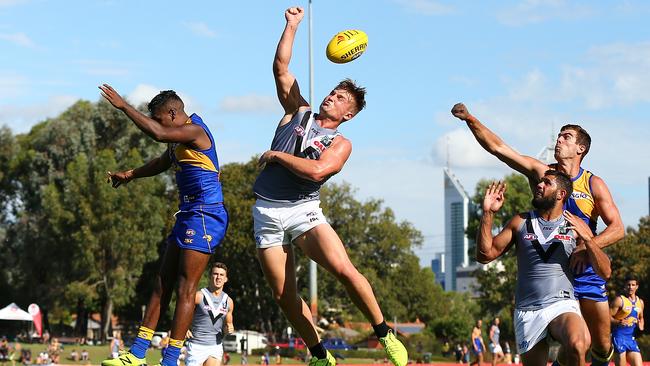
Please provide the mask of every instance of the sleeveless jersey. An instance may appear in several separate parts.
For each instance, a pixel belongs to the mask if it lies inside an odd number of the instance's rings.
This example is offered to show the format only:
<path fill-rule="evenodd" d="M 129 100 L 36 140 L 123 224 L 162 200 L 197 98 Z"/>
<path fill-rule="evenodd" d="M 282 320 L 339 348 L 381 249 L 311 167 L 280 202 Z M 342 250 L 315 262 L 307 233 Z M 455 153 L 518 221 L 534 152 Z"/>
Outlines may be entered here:
<path fill-rule="evenodd" d="M 229 310 L 228 301 L 228 295 L 222 291 L 217 297 L 206 288 L 201 290 L 203 297 L 200 303 L 195 306 L 194 314 L 191 327 L 192 337 L 191 342 L 196 344 L 209 345 L 221 344 L 223 337 L 223 328 L 225 317 Z"/>
<path fill-rule="evenodd" d="M 271 150 L 285 152 L 303 158 L 318 160 L 322 152 L 329 148 L 334 138 L 340 135 L 338 130 L 322 128 L 309 109 L 295 114 L 289 123 L 277 128 L 271 146 Z M 265 200 L 279 202 L 304 202 L 319 199 L 319 189 L 326 181 L 315 182 L 298 176 L 280 164 L 274 163 L 268 163 L 257 178 L 253 188 L 257 197 Z"/>
<path fill-rule="evenodd" d="M 575 299 L 573 285 L 573 275 L 569 265 L 569 258 L 577 245 L 572 231 L 565 231 L 566 224 L 563 216 L 553 221 L 547 221 L 538 216 L 535 212 L 530 212 L 520 227 L 516 237 L 517 269 L 518 267 L 515 301 L 516 308 L 520 310 L 538 310 L 560 300 Z"/>
<path fill-rule="evenodd" d="M 493 343 L 497 344 L 500 344 L 500 329 L 498 326 L 494 325 L 492 325 L 493 331 L 493 336 L 492 338 L 496 341 Z"/>
<path fill-rule="evenodd" d="M 583 220 L 590 228 L 595 236 L 596 234 L 597 220 L 599 216 L 595 205 L 595 201 L 591 189 L 591 180 L 594 175 L 590 171 L 586 170 L 581 167 L 578 176 L 572 178 L 573 186 L 573 192 L 565 204 L 565 209 Z M 595 289 L 605 285 L 605 281 L 599 276 L 595 272 L 591 264 L 588 264 L 583 272 L 575 275 L 575 284 L 577 288 L 590 286 Z M 604 289 L 599 292 L 604 292 Z"/>
<path fill-rule="evenodd" d="M 219 177 L 219 164 L 215 146 L 214 138 L 206 125 L 198 115 L 192 114 L 186 123 L 199 125 L 203 128 L 210 140 L 211 145 L 208 149 L 202 150 L 195 150 L 184 144 L 178 143 L 171 143 L 168 147 L 168 152 L 175 170 L 176 182 L 179 191 L 180 209 L 185 210 L 189 209 L 198 205 L 222 203 L 223 199 L 221 183 Z"/>
<path fill-rule="evenodd" d="M 612 328 L 612 336 L 617 337 L 634 337 L 634 331 L 638 324 L 638 317 L 640 309 L 641 308 L 637 307 L 638 297 L 633 301 L 629 298 L 631 305 L 631 309 L 625 309 L 630 311 L 629 315 L 623 320 L 628 321 L 630 323 L 618 324 Z M 620 298 L 625 298 L 622 294 Z M 622 305 L 625 306 L 625 300 Z"/>

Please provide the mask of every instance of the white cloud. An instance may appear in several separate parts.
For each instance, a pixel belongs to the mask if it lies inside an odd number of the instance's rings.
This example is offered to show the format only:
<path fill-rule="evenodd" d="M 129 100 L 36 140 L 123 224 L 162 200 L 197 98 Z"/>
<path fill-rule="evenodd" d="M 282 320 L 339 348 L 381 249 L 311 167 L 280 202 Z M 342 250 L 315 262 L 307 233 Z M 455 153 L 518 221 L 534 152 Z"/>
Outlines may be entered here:
<path fill-rule="evenodd" d="M 27 47 L 31 48 L 35 46 L 34 42 L 25 34 L 21 32 L 17 33 L 0 33 L 0 40 L 4 40 L 22 47 Z"/>
<path fill-rule="evenodd" d="M 482 148 L 478 143 L 468 128 L 458 128 L 445 134 L 438 139 L 433 149 L 433 156 L 436 162 L 440 165 L 446 165 L 448 160 L 450 166 L 464 168 L 475 168 L 498 167 L 500 162 Z"/>
<path fill-rule="evenodd" d="M 23 133 L 28 131 L 36 123 L 49 118 L 56 117 L 80 99 L 79 97 L 64 95 L 50 96 L 45 103 L 39 102 L 32 105 L 23 105 L 9 104 L 0 106 L 0 124 L 6 124 L 11 128 L 14 133 Z"/>
<path fill-rule="evenodd" d="M 440 3 L 441 2 L 430 0 L 395 0 L 396 3 L 401 5 L 408 10 L 416 13 L 422 15 L 442 15 L 449 14 L 455 11 L 452 6 Z"/>
<path fill-rule="evenodd" d="M 130 103 L 137 106 L 148 103 L 155 96 L 165 89 L 146 84 L 139 84 L 127 97 Z M 185 104 L 185 110 L 188 114 L 193 113 L 201 114 L 202 110 L 201 106 L 191 97 L 177 90 L 176 91 Z"/>
<path fill-rule="evenodd" d="M 503 24 L 510 26 L 520 26 L 545 22 L 555 20 L 568 20 L 585 18 L 590 16 L 594 13 L 593 9 L 588 6 L 574 3 L 570 3 L 564 0 L 525 0 L 516 5 L 501 9 L 497 14 L 497 19 Z"/>
<path fill-rule="evenodd" d="M 16 5 L 28 2 L 25 0 L 0 0 L 0 7 L 7 7 Z"/>
<path fill-rule="evenodd" d="M 276 97 L 264 95 L 248 94 L 250 95 L 238 96 L 229 96 L 222 99 L 219 103 L 219 109 L 225 112 L 236 113 L 278 113 L 282 111 Z"/>
<path fill-rule="evenodd" d="M 213 30 L 206 24 L 202 22 L 186 22 L 182 24 L 189 29 L 193 33 L 196 35 L 209 38 L 217 38 L 217 33 Z"/>

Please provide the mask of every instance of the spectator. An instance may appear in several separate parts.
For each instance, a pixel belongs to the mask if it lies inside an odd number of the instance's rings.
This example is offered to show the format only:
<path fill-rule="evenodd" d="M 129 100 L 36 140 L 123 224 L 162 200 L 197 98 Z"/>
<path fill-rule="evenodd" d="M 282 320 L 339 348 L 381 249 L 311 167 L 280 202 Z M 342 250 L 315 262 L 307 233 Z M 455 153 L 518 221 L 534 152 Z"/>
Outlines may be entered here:
<path fill-rule="evenodd" d="M 9 358 L 9 344 L 7 339 L 6 336 L 2 336 L 2 338 L 0 338 L 0 361 L 3 362 L 7 361 Z"/>
<path fill-rule="evenodd" d="M 59 342 L 58 338 L 53 338 L 47 350 L 48 358 L 52 363 L 57 364 L 59 363 L 60 355 L 62 348 L 61 344 Z"/>
<path fill-rule="evenodd" d="M 460 344 L 456 344 L 454 351 L 455 357 L 456 362 L 460 364 L 461 363 L 462 363 L 463 354 L 463 350 Z"/>
<path fill-rule="evenodd" d="M 23 365 L 27 366 L 32 364 L 32 360 L 31 351 L 30 349 L 22 349 L 20 353 L 20 363 L 21 361 Z"/>
<path fill-rule="evenodd" d="M 441 352 L 443 357 L 449 357 L 451 353 L 451 347 L 448 341 L 445 341 L 441 348 Z M 420 344 L 419 341 L 418 343 Z"/>
<path fill-rule="evenodd" d="M 79 361 L 80 357 L 80 356 L 76 349 L 72 349 L 68 357 L 68 360 L 71 360 L 76 362 Z"/>
<path fill-rule="evenodd" d="M 512 359 L 512 355 L 510 347 L 509 342 L 505 342 L 504 345 L 504 362 L 508 364 L 509 365 L 511 365 L 513 360 Z"/>
<path fill-rule="evenodd" d="M 242 352 L 241 359 L 240 363 L 242 364 L 240 365 L 247 365 L 248 363 L 247 355 L 247 351 L 244 349 Z"/>
<path fill-rule="evenodd" d="M 120 352 L 123 348 L 123 343 L 121 337 L 121 333 L 118 331 L 113 331 L 113 338 L 110 343 L 109 346 L 110 357 L 114 359 L 118 357 Z"/>
<path fill-rule="evenodd" d="M 87 350 L 85 349 L 83 349 L 81 353 L 81 360 L 84 361 L 90 361 L 89 358 L 89 354 Z"/>
<path fill-rule="evenodd" d="M 463 355 L 463 363 L 469 364 L 470 362 L 470 352 L 468 347 L 467 344 L 464 344 L 462 349 Z"/>

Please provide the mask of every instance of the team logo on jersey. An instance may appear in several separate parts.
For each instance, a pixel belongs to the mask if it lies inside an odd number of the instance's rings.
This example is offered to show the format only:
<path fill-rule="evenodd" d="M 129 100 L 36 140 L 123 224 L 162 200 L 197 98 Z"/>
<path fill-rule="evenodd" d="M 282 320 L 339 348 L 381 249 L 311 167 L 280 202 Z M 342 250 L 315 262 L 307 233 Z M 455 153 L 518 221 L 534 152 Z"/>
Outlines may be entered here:
<path fill-rule="evenodd" d="M 572 198 L 575 200 L 585 199 L 589 199 L 589 195 L 583 192 L 572 192 L 571 197 Z"/>
<path fill-rule="evenodd" d="M 207 312 L 209 312 L 211 309 L 212 308 L 208 305 L 203 305 L 203 310 Z"/>
<path fill-rule="evenodd" d="M 195 230 L 191 229 L 187 229 L 186 232 L 186 236 L 194 236 L 195 234 Z"/>
<path fill-rule="evenodd" d="M 537 239 L 537 235 L 530 233 L 528 233 L 523 236 L 524 240 L 532 241 Z"/>
<path fill-rule="evenodd" d="M 303 127 L 299 125 L 294 128 L 294 130 L 295 134 L 299 136 L 303 136 L 305 135 L 305 131 Z"/>

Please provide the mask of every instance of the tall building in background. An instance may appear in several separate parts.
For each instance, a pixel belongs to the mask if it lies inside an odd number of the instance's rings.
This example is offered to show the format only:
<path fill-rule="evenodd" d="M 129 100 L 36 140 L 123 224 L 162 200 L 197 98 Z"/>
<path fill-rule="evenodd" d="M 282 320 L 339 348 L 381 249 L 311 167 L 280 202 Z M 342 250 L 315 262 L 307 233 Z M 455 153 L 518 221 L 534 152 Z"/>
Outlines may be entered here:
<path fill-rule="evenodd" d="M 468 255 L 469 245 L 469 241 L 465 233 L 468 223 L 470 203 L 470 198 L 460 182 L 448 167 L 443 168 L 444 174 L 445 247 L 444 264 L 445 281 L 444 286 L 446 291 L 457 291 L 456 276 L 457 267 L 463 268 L 469 266 L 469 259 Z"/>
<path fill-rule="evenodd" d="M 434 274 L 436 283 L 440 284 L 444 290 L 445 286 L 445 253 L 435 253 L 434 258 L 431 262 L 431 269 Z"/>

